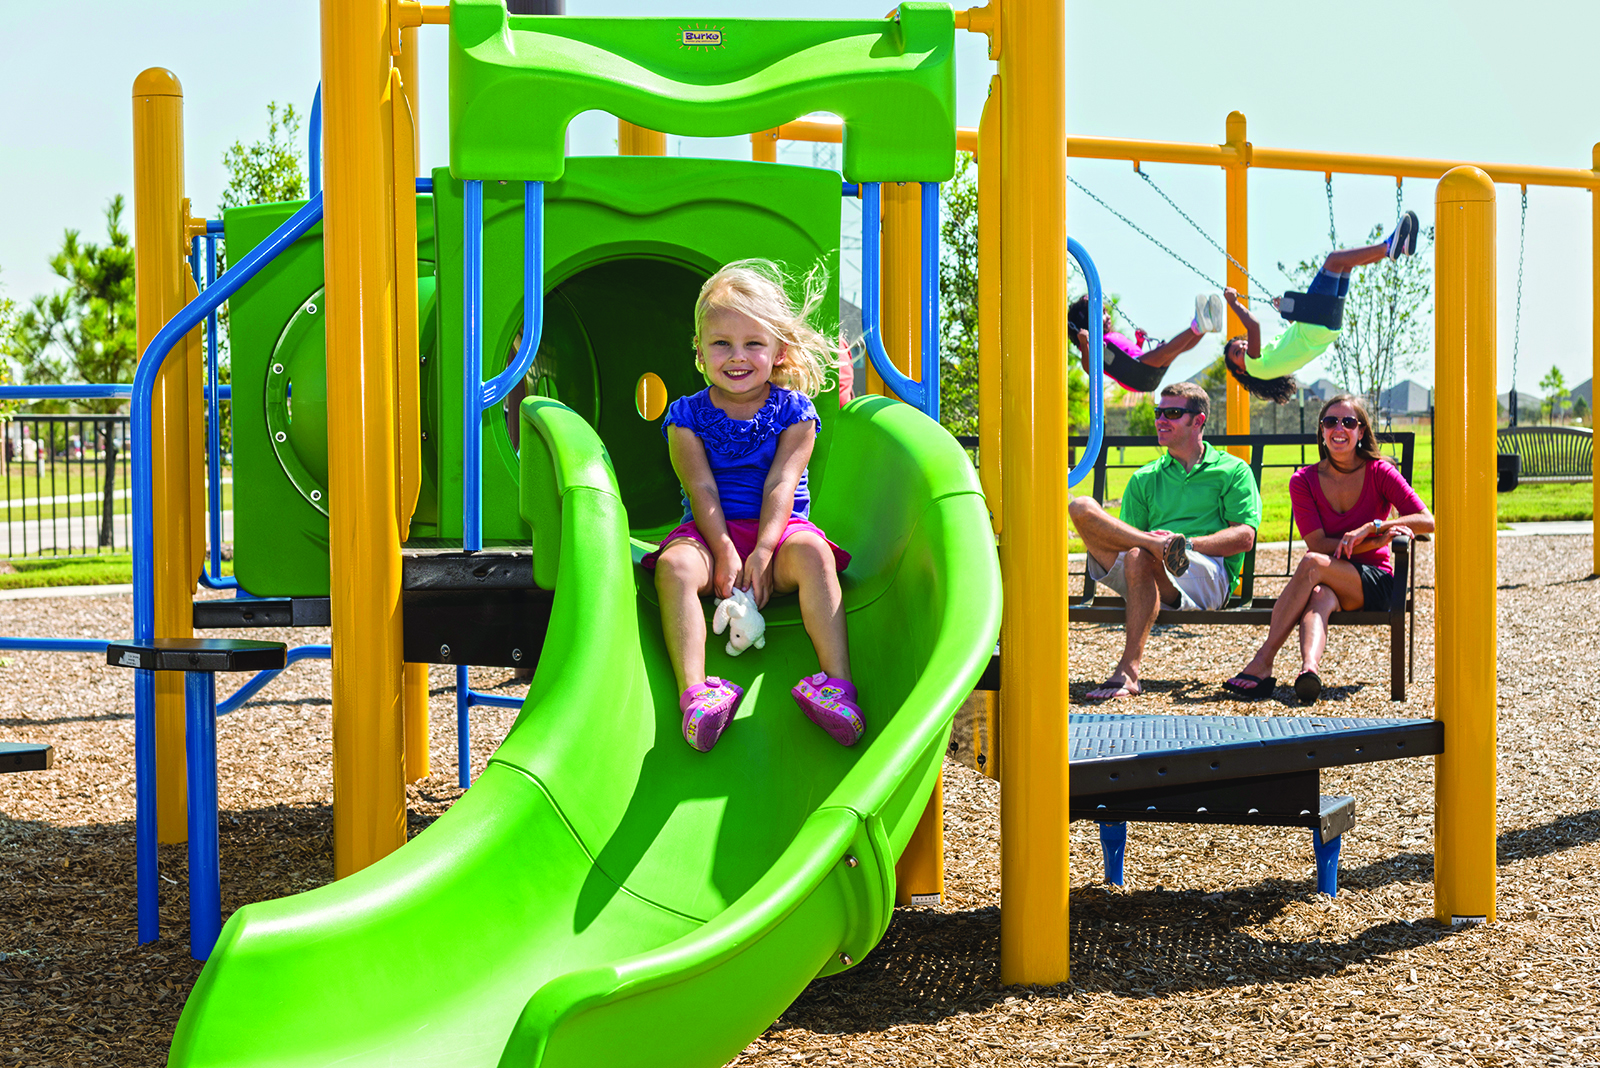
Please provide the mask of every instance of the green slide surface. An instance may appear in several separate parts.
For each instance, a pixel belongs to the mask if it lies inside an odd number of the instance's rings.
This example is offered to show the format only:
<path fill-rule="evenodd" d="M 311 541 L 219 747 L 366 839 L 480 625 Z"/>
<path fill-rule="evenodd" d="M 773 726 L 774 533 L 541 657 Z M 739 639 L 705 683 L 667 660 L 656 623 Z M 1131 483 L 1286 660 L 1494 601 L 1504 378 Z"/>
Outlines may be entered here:
<path fill-rule="evenodd" d="M 986 509 L 968 457 L 944 431 L 909 406 L 870 396 L 829 414 L 812 463 L 813 518 L 855 557 L 843 578 L 853 663 L 869 730 L 857 747 L 842 749 L 798 712 L 788 689 L 817 665 L 792 596 L 768 605 L 767 648 L 730 659 L 713 637 L 707 668 L 747 687 L 742 709 L 712 753 L 699 754 L 684 743 L 651 580 L 637 565 L 609 456 L 584 419 L 556 401 L 531 397 L 522 405 L 521 510 L 533 529 L 536 581 L 556 590 L 549 634 L 522 713 L 474 787 L 403 849 L 356 875 L 298 896 L 246 906 L 231 917 L 183 1012 L 168 1062 L 174 1066 L 721 1065 L 769 1025 L 811 980 L 863 959 L 885 932 L 894 902 L 894 865 L 923 811 L 946 750 L 952 717 L 990 657 L 1000 624 L 1000 576 Z"/>

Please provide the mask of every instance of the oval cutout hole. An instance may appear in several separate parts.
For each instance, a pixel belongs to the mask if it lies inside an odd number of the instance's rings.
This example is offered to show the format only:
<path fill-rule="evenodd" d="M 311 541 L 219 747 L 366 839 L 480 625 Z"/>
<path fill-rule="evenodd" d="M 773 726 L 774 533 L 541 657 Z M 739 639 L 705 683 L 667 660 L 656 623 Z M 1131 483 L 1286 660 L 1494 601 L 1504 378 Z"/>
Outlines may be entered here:
<path fill-rule="evenodd" d="M 667 393 L 664 381 L 653 372 L 647 372 L 638 379 L 635 388 L 635 406 L 640 417 L 648 421 L 653 421 L 661 417 L 667 405 Z"/>

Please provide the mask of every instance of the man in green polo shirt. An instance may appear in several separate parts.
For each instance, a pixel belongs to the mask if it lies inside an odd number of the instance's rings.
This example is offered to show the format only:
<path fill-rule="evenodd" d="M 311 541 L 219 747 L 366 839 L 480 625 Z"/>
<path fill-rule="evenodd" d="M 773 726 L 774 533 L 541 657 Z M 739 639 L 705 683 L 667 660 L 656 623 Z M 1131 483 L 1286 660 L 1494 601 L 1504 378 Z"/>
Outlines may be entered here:
<path fill-rule="evenodd" d="M 1262 511 L 1259 493 L 1248 464 L 1202 441 L 1210 401 L 1204 389 L 1190 382 L 1176 382 L 1163 387 L 1156 411 L 1157 442 L 1168 453 L 1134 472 L 1122 497 L 1121 518 L 1113 518 L 1093 497 L 1076 497 L 1069 502 L 1069 517 L 1087 549 L 1089 577 L 1122 595 L 1126 602 L 1124 651 L 1115 671 L 1086 697 L 1096 700 L 1138 695 L 1144 648 L 1161 607 L 1212 610 L 1223 607 L 1239 576 L 1244 554 L 1253 546 Z"/>

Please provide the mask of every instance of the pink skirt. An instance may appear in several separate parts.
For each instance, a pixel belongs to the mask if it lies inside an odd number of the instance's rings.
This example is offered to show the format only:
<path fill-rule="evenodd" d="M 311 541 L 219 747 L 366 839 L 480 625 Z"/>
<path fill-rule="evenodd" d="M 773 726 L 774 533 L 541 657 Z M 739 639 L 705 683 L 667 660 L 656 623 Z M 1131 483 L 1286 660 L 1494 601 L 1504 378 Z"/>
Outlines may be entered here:
<path fill-rule="evenodd" d="M 851 560 L 850 554 L 831 541 L 821 529 L 807 519 L 792 515 L 778 542 L 779 546 L 792 535 L 801 531 L 810 531 L 822 538 L 833 551 L 837 571 L 843 571 Z M 759 531 L 759 520 L 726 520 L 726 526 L 741 560 L 746 559 L 755 546 Z M 657 549 L 643 557 L 641 565 L 652 571 L 662 550 L 674 540 L 691 539 L 709 547 L 693 520 L 680 525 L 663 537 Z"/>

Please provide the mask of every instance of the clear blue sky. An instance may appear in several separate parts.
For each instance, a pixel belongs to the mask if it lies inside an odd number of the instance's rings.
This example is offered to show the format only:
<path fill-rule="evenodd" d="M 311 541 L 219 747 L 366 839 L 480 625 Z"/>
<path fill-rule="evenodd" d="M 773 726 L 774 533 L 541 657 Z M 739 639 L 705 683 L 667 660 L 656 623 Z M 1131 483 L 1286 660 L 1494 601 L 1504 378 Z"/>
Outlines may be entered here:
<path fill-rule="evenodd" d="M 1221 141 L 1226 113 L 1241 109 L 1257 145 L 1582 167 L 1600 135 L 1591 70 L 1600 10 L 1588 3 L 1529 0 L 1512 7 L 1473 0 L 1353 0 L 1331 5 L 1143 0 L 1088 3 L 1069 2 L 1068 117 L 1072 133 L 1185 141 Z M 0 99 L 0 197 L 0 288 L 19 301 L 56 285 L 46 262 L 68 226 L 98 239 L 104 205 L 114 193 L 131 194 L 130 92 L 134 76 L 148 65 L 172 68 L 186 88 L 187 186 L 198 207 L 211 212 L 226 182 L 220 159 L 231 142 L 261 137 L 269 100 L 307 107 L 319 76 L 318 5 L 312 0 L 57 4 L 5 0 L 0 5 Z M 1527 391 L 1555 364 L 1573 385 L 1590 377 L 1590 196 L 1583 191 L 1530 190 L 1519 383 Z M 1205 284 L 1076 192 L 1068 190 L 1069 227 L 1096 257 L 1103 277 L 1134 317 L 1160 335 L 1187 322 L 1193 295 Z M 1327 246 L 1323 176 L 1257 171 L 1251 178 L 1251 264 L 1259 278 L 1282 284 L 1272 264 L 1319 255 Z M 1222 260 L 1122 163 L 1073 160 L 1072 174 L 1216 278 Z M 890 6 L 847 2 L 568 0 L 568 13 L 614 15 L 876 17 Z M 1387 178 L 1335 177 L 1340 237 L 1351 240 L 1394 215 L 1394 182 Z M 1203 227 L 1221 237 L 1224 190 L 1220 170 L 1152 165 L 1149 170 Z M 424 161 L 445 162 L 444 28 L 422 30 Z M 1516 273 L 1518 189 L 1500 188 L 1501 389 L 1510 383 Z M 976 35 L 960 34 L 958 121 L 975 126 L 992 68 Z M 574 153 L 613 151 L 614 122 L 592 113 L 574 124 Z M 748 143 L 671 139 L 670 152 L 743 156 Z M 1406 204 L 1432 223 L 1432 184 L 1407 182 Z M 1215 353 L 1210 340 L 1176 368 L 1186 376 Z M 810 146 L 789 146 L 783 159 L 810 163 Z M 1431 367 L 1414 376 L 1431 383 Z"/>

